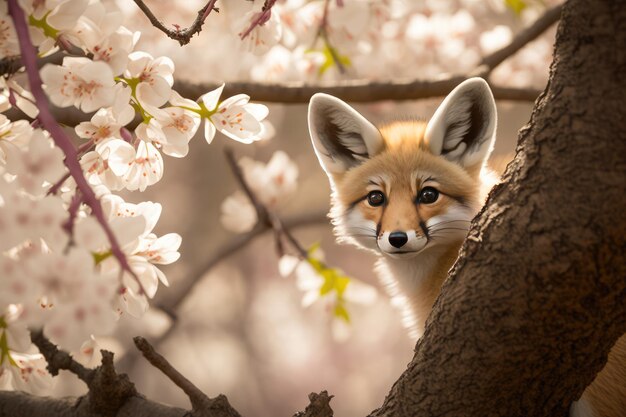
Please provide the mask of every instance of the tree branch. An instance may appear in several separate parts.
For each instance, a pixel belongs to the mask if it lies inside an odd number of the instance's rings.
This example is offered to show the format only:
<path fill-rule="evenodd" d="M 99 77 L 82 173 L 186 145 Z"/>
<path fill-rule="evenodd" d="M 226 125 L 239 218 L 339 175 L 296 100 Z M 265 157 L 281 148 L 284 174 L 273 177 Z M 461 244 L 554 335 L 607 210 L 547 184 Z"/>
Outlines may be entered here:
<path fill-rule="evenodd" d="M 147 17 L 155 28 L 159 29 L 170 38 L 179 42 L 181 46 L 188 44 L 193 36 L 201 31 L 202 26 L 210 13 L 210 12 L 214 10 L 219 13 L 219 9 L 215 7 L 216 0 L 209 0 L 207 4 L 201 9 L 198 11 L 197 16 L 192 25 L 185 29 L 181 29 L 176 24 L 174 30 L 168 29 L 152 12 L 142 0 L 133 0 Z"/>
<path fill-rule="evenodd" d="M 34 332 L 33 340 L 56 373 L 60 369 L 67 369 L 79 375 L 87 374 L 83 377 L 88 381 L 89 391 L 86 396 L 77 398 L 61 398 L 39 397 L 21 392 L 0 391 L 0 417 L 242 417 L 231 405 L 223 394 L 211 399 L 203 393 L 177 370 L 144 339 L 140 337 L 134 338 L 135 344 L 149 362 L 167 376 L 189 396 L 193 409 L 189 412 L 185 410 L 156 403 L 139 395 L 125 374 L 117 375 L 113 365 L 113 353 L 102 351 L 103 356 L 102 365 L 94 370 L 88 370 L 73 360 L 69 354 L 60 350 L 46 339 L 41 332 Z M 310 403 L 304 412 L 295 413 L 299 417 L 315 417 L 332 416 L 332 410 L 329 404 L 331 397 L 323 390 L 320 394 L 310 393 Z"/>
<path fill-rule="evenodd" d="M 93 380 L 94 374 L 94 370 L 85 367 L 73 359 L 67 352 L 60 350 L 44 336 L 42 330 L 37 331 L 31 331 L 31 341 L 36 345 L 40 352 L 45 358 L 48 364 L 47 368 L 51 375 L 55 376 L 58 375 L 59 370 L 68 370 L 74 374 L 89 386 Z"/>
<path fill-rule="evenodd" d="M 266 207 L 263 205 L 249 186 L 238 163 L 235 158 L 232 149 L 226 148 L 224 151 L 225 156 L 230 168 L 238 183 L 254 207 L 258 218 L 257 223 L 266 224 L 271 226 L 271 222 L 269 217 L 269 213 Z"/>
<path fill-rule="evenodd" d="M 224 416 L 240 417 L 239 413 L 231 406 L 225 396 L 221 395 L 213 399 L 207 396 L 177 370 L 142 337 L 136 337 L 133 339 L 136 346 L 147 360 L 155 367 L 165 374 L 171 381 L 185 392 L 189 398 L 193 408 L 192 416 L 206 416 L 208 417 L 217 415 Z"/>
<path fill-rule="evenodd" d="M 425 99 L 445 96 L 456 86 L 467 78 L 466 76 L 454 76 L 441 80 L 412 80 L 390 81 L 353 80 L 330 83 L 310 84 L 302 82 L 269 83 L 247 82 L 230 82 L 226 83 L 223 93 L 225 97 L 240 93 L 248 94 L 256 101 L 289 104 L 308 103 L 313 94 L 320 92 L 330 94 L 349 102 L 372 102 L 386 100 L 391 100 L 395 101 Z M 505 87 L 491 84 L 492 91 L 496 100 L 521 101 L 533 101 L 540 95 L 540 90 L 532 88 L 517 88 Z M 184 97 L 198 97 L 206 92 L 216 88 L 222 84 L 212 83 L 199 83 L 177 80 L 173 88 Z"/>
<path fill-rule="evenodd" d="M 563 6 L 562 4 L 548 10 L 532 24 L 518 33 L 508 45 L 484 57 L 475 72 L 476 76 L 486 77 L 499 65 L 529 43 L 533 41 L 559 20 Z"/>
<path fill-rule="evenodd" d="M 268 21 L 271 15 L 271 10 L 277 0 L 265 0 L 264 4 L 261 11 L 256 16 L 251 22 L 249 26 L 244 32 L 240 34 L 240 39 L 243 40 L 249 35 L 256 26 L 262 25 Z"/>
<path fill-rule="evenodd" d="M 60 370 L 68 370 L 77 376 L 88 385 L 89 391 L 83 405 L 93 412 L 107 417 L 117 415 L 117 411 L 121 408 L 128 399 L 137 395 L 134 385 L 129 380 L 126 374 L 117 375 L 113 362 L 113 353 L 102 350 L 102 365 L 95 369 L 88 369 L 73 359 L 67 352 L 60 350 L 44 336 L 42 331 L 32 331 L 31 340 L 37 347 L 48 363 L 47 368 L 52 375 L 56 376 Z"/>

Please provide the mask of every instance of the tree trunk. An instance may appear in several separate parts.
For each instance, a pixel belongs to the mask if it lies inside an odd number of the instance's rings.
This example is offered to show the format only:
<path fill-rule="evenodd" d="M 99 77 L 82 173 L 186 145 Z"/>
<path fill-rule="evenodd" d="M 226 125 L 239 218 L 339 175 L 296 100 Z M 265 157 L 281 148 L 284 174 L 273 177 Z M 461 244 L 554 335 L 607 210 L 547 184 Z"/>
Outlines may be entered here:
<path fill-rule="evenodd" d="M 573 0 L 565 6 L 557 35 L 555 53 L 548 86 L 537 102 L 528 126 L 520 132 L 517 154 L 474 225 L 430 317 L 423 338 L 417 343 L 415 355 L 406 372 L 393 387 L 382 407 L 372 414 L 378 416 L 563 416 L 604 365 L 610 348 L 626 330 L 626 269 L 624 258 L 626 227 L 626 5 L 623 1 Z"/>

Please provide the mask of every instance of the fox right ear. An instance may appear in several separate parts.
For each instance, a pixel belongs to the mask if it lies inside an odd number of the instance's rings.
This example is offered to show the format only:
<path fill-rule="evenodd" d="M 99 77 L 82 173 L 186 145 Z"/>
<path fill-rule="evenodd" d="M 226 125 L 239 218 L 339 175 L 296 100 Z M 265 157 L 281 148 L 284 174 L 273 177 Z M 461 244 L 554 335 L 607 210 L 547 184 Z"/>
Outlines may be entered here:
<path fill-rule="evenodd" d="M 437 110 L 428 124 L 425 133 L 425 138 L 432 152 L 460 165 L 471 171 L 482 166 L 493 148 L 497 121 L 495 101 L 488 85 L 484 79 L 476 77 L 467 80 L 458 85 L 444 100 Z"/>
<path fill-rule="evenodd" d="M 378 153 L 383 148 L 383 139 L 378 129 L 355 110 L 343 101 L 333 96 L 317 92 L 311 99 L 309 105 L 308 119 L 309 131 L 316 154 L 322 167 L 332 180 L 333 175 L 342 174 L 351 168 L 360 164 L 368 158 Z"/>

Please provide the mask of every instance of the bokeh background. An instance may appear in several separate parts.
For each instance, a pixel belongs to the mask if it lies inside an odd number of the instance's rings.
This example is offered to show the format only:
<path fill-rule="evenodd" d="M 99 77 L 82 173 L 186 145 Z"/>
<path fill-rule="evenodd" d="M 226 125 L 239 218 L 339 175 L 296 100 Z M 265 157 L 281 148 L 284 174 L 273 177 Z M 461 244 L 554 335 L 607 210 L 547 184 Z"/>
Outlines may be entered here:
<path fill-rule="evenodd" d="M 141 335 L 160 342 L 157 349 L 210 397 L 223 392 L 242 415 L 263 417 L 286 416 L 305 408 L 309 392 L 327 390 L 336 397 L 330 403 L 338 416 L 365 415 L 382 404 L 385 395 L 410 361 L 415 343 L 401 326 L 399 312 L 393 308 L 373 272 L 375 256 L 352 247 L 336 244 L 330 225 L 323 215 L 329 208 L 329 184 L 311 149 L 306 123 L 306 105 L 268 104 L 275 137 L 248 146 L 236 143 L 219 134 L 210 146 L 199 133 L 191 142 L 189 155 L 183 159 L 166 158 L 164 179 L 140 195 L 126 194 L 128 201 L 148 200 L 160 202 L 164 210 L 155 232 L 159 235 L 175 231 L 183 236 L 180 260 L 164 269 L 172 286 L 160 288 L 153 306 L 176 296 L 177 285 L 199 274 L 200 278 L 175 313 L 176 319 L 153 307 L 142 320 L 126 318 L 114 336 L 99 341 L 102 346 L 115 352 L 121 371 L 128 372 L 142 394 L 165 403 L 188 407 L 188 398 L 158 371 L 133 353 L 132 336 Z M 210 270 L 202 270 L 208 258 L 240 237 L 220 224 L 221 202 L 238 188 L 223 154 L 227 146 L 237 154 L 267 163 L 276 150 L 284 150 L 299 167 L 298 192 L 280 204 L 278 214 L 285 219 L 311 212 L 313 223 L 292 230 L 305 247 L 319 241 L 329 264 L 377 288 L 379 295 L 372 305 L 351 305 L 350 337 L 341 341 L 332 335 L 332 316 L 323 300 L 306 309 L 301 306 L 302 295 L 293 278 L 280 277 L 273 235 L 269 232 L 232 251 Z M 478 1 L 406 1 L 382 2 L 400 16 L 397 24 L 372 29 L 387 37 L 378 50 L 354 60 L 350 74 L 326 73 L 325 81 L 347 77 L 378 79 L 418 78 L 433 79 L 451 72 L 461 73 L 473 67 L 482 54 L 505 42 L 544 10 L 547 4 L 531 4 L 518 14 L 504 0 Z M 143 32 L 139 47 L 157 56 L 170 56 L 176 64 L 175 77 L 195 82 L 246 80 L 293 81 L 294 74 L 272 68 L 268 54 L 282 53 L 273 50 L 260 57 L 241 49 L 232 23 L 251 9 L 260 6 L 260 1 L 229 0 L 218 3 L 221 13 L 210 16 L 202 33 L 183 48 L 152 27 L 133 2 L 119 1 L 129 28 Z M 554 31 L 550 31 L 500 67 L 491 78 L 503 85 L 543 88 L 547 76 Z M 518 131 L 529 119 L 532 103 L 498 102 L 499 121 L 496 147 L 492 159 L 497 170 L 501 170 L 513 156 Z M 375 124 L 406 116 L 429 118 L 442 99 L 400 102 L 378 102 L 354 107 Z M 203 1 L 145 1 L 162 20 L 185 27 L 193 20 Z M 76 395 L 84 392 L 84 386 L 67 374 L 56 384 L 55 395 Z M 469 15 L 473 26 L 459 35 L 454 29 L 462 16 L 466 23 Z M 383 67 L 374 53 L 397 54 L 397 60 L 388 59 Z M 419 14 L 422 33 L 408 23 Z M 445 44 L 446 37 L 458 40 L 461 35 L 463 46 Z M 295 1 L 294 11 L 308 3 Z M 446 51 L 434 58 L 432 50 Z"/>

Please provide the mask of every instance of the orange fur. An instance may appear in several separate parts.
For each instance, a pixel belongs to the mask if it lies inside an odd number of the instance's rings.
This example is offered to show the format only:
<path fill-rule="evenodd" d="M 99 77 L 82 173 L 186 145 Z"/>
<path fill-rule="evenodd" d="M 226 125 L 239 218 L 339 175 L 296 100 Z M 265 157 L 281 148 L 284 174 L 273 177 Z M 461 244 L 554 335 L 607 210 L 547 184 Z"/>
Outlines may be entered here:
<path fill-rule="evenodd" d="M 379 234 L 396 230 L 413 230 L 419 237 L 424 234 L 420 224 L 450 211 L 453 207 L 464 206 L 469 214 L 467 222 L 456 226 L 467 227 L 472 216 L 482 204 L 481 181 L 477 171 L 471 174 L 460 166 L 441 157 L 432 154 L 425 143 L 424 134 L 426 123 L 421 121 L 399 121 L 379 128 L 385 145 L 380 152 L 363 163 L 343 173 L 334 175 L 336 205 L 347 207 L 357 200 L 362 199 L 354 208 L 360 212 L 363 218 L 379 225 Z M 465 233 L 461 231 L 445 242 L 444 246 L 427 249 L 419 259 L 406 260 L 426 269 L 422 272 L 415 271 L 420 277 L 416 279 L 397 277 L 406 273 L 379 264 L 379 274 L 388 286 L 392 295 L 406 298 L 405 320 L 411 324 L 415 334 L 420 332 L 449 269 L 455 261 Z M 441 194 L 435 203 L 426 205 L 416 205 L 415 201 L 417 193 L 427 179 L 427 185 L 436 188 Z M 381 189 L 389 201 L 384 207 L 372 207 L 363 198 L 372 188 Z M 372 185 L 372 178 L 377 183 L 378 187 Z"/>
<path fill-rule="evenodd" d="M 584 392 L 582 398 L 590 403 L 594 412 L 594 417 L 622 417 L 626 416 L 626 335 L 623 335 L 616 343 L 610 352 L 607 364 L 592 383 Z"/>

